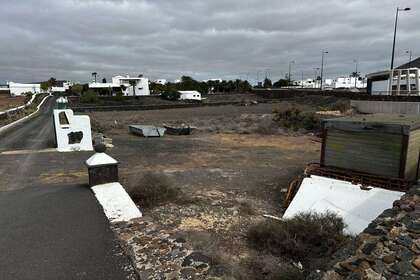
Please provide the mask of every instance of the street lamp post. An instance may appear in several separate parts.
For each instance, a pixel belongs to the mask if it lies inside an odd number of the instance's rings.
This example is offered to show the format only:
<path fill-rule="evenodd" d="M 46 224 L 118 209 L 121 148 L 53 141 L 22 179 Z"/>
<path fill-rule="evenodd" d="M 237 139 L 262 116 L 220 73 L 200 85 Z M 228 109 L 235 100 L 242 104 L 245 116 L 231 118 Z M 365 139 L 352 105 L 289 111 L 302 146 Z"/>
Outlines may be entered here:
<path fill-rule="evenodd" d="M 289 62 L 289 66 L 288 81 L 288 85 L 290 88 L 291 80 L 291 66 L 294 62 L 295 64 L 295 61 L 291 61 Z"/>
<path fill-rule="evenodd" d="M 391 70 L 395 69 L 394 68 L 394 58 L 395 52 L 396 36 L 398 20 L 398 16 L 400 11 L 409 11 L 412 9 L 407 7 L 408 8 L 397 8 L 396 13 L 395 23 L 394 30 L 393 45 L 392 49 L 391 66 Z"/>
<path fill-rule="evenodd" d="M 358 72 L 358 60 L 356 59 L 354 60 L 355 64 L 355 72 L 354 76 L 355 80 L 355 88 L 357 88 L 357 84 Z"/>
<path fill-rule="evenodd" d="M 408 54 L 409 54 L 409 59 L 408 68 L 411 68 L 412 54 L 412 52 L 413 51 L 409 50 L 405 52 Z"/>
<path fill-rule="evenodd" d="M 318 79 L 317 81 L 318 75 L 318 70 L 319 72 L 320 68 L 313 68 L 313 69 L 315 72 L 314 87 L 317 88 L 317 83 Z"/>
<path fill-rule="evenodd" d="M 327 52 L 329 51 L 322 50 L 322 54 L 321 69 L 321 80 L 320 89 L 322 92 L 323 88 L 323 78 L 324 62 L 324 55 L 329 53 Z"/>

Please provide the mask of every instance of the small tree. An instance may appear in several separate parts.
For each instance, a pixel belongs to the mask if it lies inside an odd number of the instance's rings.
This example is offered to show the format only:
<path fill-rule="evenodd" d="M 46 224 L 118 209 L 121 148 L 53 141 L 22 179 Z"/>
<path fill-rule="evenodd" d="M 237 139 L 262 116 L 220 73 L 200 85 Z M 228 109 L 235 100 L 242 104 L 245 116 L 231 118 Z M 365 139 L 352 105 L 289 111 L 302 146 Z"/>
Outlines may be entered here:
<path fill-rule="evenodd" d="M 271 88 L 272 86 L 272 82 L 269 78 L 265 78 L 263 86 L 265 88 Z"/>

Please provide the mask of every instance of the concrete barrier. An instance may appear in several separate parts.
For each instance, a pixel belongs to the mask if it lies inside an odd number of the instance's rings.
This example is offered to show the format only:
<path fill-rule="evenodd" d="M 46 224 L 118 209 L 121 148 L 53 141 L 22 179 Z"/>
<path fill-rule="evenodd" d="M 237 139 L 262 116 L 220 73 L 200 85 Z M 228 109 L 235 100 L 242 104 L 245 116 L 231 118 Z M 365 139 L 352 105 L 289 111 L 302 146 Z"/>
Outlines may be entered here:
<path fill-rule="evenodd" d="M 420 102 L 409 102 L 387 101 L 378 101 L 356 100 L 351 100 L 351 106 L 361 113 L 369 113 L 367 114 L 376 113 L 402 114 L 411 114 L 420 115 Z"/>
<path fill-rule="evenodd" d="M 53 113 L 57 148 L 57 150 L 61 152 L 80 151 L 93 151 L 92 141 L 90 120 L 89 116 L 74 116 L 73 110 L 67 109 L 55 109 Z"/>

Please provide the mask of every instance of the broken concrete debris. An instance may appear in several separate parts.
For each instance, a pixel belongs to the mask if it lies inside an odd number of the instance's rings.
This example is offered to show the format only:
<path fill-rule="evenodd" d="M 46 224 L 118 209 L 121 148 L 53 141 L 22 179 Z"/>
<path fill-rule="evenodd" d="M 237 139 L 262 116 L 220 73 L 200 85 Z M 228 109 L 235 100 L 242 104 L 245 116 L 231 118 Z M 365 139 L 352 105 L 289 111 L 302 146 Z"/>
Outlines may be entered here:
<path fill-rule="evenodd" d="M 110 138 L 101 133 L 95 133 L 93 137 L 93 145 L 102 144 L 103 144 L 107 147 L 105 148 L 110 148 L 114 147 L 112 143 L 112 138 Z"/>
<path fill-rule="evenodd" d="M 174 125 L 164 124 L 164 128 L 166 129 L 166 133 L 170 135 L 188 135 L 192 134 L 193 130 L 197 128 L 193 127 L 192 127 L 183 123 L 184 124 L 178 125 Z"/>
<path fill-rule="evenodd" d="M 160 137 L 164 136 L 166 129 L 162 127 L 159 127 L 151 125 L 129 125 L 129 129 L 130 133 L 134 133 L 133 134 L 145 137 Z"/>

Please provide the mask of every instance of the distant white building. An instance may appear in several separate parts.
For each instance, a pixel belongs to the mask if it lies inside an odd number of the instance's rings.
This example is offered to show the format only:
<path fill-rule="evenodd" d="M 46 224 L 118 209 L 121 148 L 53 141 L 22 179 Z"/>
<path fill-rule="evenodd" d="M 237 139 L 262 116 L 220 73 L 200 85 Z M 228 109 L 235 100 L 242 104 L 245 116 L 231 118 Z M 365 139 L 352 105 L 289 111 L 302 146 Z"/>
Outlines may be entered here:
<path fill-rule="evenodd" d="M 34 94 L 37 93 L 41 93 L 41 84 L 27 84 L 11 82 L 8 82 L 7 85 L 11 96 L 21 96 L 29 92 Z"/>
<path fill-rule="evenodd" d="M 157 79 L 159 80 L 155 80 L 154 83 L 161 84 L 161 85 L 165 85 L 169 82 L 165 79 Z"/>
<path fill-rule="evenodd" d="M 312 79 L 307 79 L 305 80 L 301 80 L 295 81 L 296 86 L 306 88 L 319 88 L 319 81 L 316 81 Z"/>
<path fill-rule="evenodd" d="M 51 92 L 58 92 L 56 93 L 60 92 L 63 93 L 70 89 L 71 86 L 73 86 L 73 83 L 68 81 L 63 82 L 61 83 L 63 84 L 51 87 Z"/>
<path fill-rule="evenodd" d="M 366 88 L 366 83 L 364 78 L 360 77 L 339 77 L 333 80 L 333 87 L 336 89 L 340 89 L 359 88 Z"/>
<path fill-rule="evenodd" d="M 197 91 L 177 91 L 180 93 L 180 97 L 179 100 L 187 100 L 200 101 L 202 100 L 201 93 Z"/>
<path fill-rule="evenodd" d="M 220 83 L 224 80 L 220 79 L 216 79 L 218 78 L 214 79 L 203 80 L 203 82 L 210 82 L 208 81 L 215 82 L 219 82 Z"/>
<path fill-rule="evenodd" d="M 94 83 L 96 82 L 89 83 L 89 88 L 94 89 L 108 89 L 111 93 L 112 90 L 117 88 L 121 90 L 124 96 L 145 96 L 150 95 L 149 84 L 149 79 L 142 77 L 131 77 L 128 75 L 124 76 L 116 76 L 112 77 L 112 83 Z"/>

